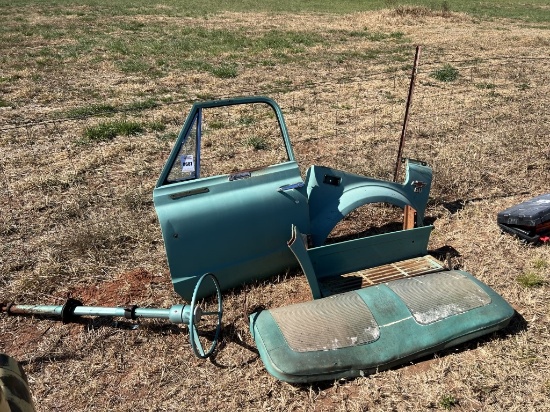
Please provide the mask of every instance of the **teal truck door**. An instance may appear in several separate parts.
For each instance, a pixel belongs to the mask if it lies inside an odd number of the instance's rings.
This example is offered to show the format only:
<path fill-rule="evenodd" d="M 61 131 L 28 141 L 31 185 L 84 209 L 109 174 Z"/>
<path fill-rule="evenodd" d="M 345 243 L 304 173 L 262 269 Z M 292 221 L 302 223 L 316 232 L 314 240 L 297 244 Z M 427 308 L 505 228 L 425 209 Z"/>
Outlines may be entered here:
<path fill-rule="evenodd" d="M 160 222 L 172 279 L 176 292 L 189 301 L 198 277 L 207 272 L 215 273 L 223 290 L 295 266 L 296 262 L 286 245 L 293 223 L 304 233 L 309 233 L 309 222 L 307 196 L 299 168 L 294 157 L 281 111 L 273 100 L 256 97 L 194 104 L 154 191 L 155 208 Z M 220 164 L 230 165 L 229 170 L 220 168 Z"/>

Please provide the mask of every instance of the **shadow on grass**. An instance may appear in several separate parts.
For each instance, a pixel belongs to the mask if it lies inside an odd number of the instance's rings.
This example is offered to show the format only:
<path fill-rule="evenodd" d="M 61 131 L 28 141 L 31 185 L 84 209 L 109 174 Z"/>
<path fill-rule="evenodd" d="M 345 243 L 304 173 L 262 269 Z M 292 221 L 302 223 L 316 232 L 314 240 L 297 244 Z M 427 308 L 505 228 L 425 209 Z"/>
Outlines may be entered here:
<path fill-rule="evenodd" d="M 452 214 L 454 214 L 463 209 L 464 209 L 467 204 L 480 201 L 486 200 L 490 200 L 501 199 L 521 195 L 529 195 L 534 196 L 533 194 L 527 191 L 519 191 L 519 192 L 488 196 L 484 197 L 479 197 L 467 199 L 458 199 L 450 201 L 441 201 L 440 204 Z"/>
<path fill-rule="evenodd" d="M 209 359 L 212 364 L 221 369 L 234 368 L 235 366 L 240 367 L 254 363 L 259 357 L 259 352 L 257 348 L 244 342 L 240 337 L 240 329 L 237 328 L 234 323 L 227 325 L 223 325 L 218 345 L 215 351 Z M 229 343 L 233 343 L 245 349 L 251 353 L 251 357 L 249 359 L 241 361 L 238 365 L 230 364 L 225 365 L 219 362 L 217 358 L 218 353 L 224 349 Z"/>
<path fill-rule="evenodd" d="M 340 236 L 333 236 L 329 235 L 325 242 L 326 245 L 338 243 L 346 241 L 351 240 L 383 234 L 402 230 L 403 223 L 394 221 L 395 222 L 389 222 L 380 226 L 372 226 L 365 229 L 365 230 L 349 234 L 345 234 Z"/>

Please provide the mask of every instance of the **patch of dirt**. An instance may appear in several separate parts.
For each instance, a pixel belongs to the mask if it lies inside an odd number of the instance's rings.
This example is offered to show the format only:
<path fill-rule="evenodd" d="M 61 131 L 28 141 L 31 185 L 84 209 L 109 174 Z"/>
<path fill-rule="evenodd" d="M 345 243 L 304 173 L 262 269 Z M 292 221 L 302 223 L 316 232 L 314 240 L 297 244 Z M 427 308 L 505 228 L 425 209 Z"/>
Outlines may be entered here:
<path fill-rule="evenodd" d="M 112 305 L 117 306 L 131 304 L 137 301 L 143 301 L 148 299 L 151 294 L 150 286 L 161 283 L 165 280 L 160 276 L 155 275 L 143 269 L 137 269 L 119 275 L 116 279 L 96 285 L 78 287 L 70 289 L 69 294 L 73 298 L 81 300 L 84 305 L 98 305 L 107 306 Z"/>
<path fill-rule="evenodd" d="M 403 376 L 407 376 L 414 375 L 426 372 L 430 370 L 434 364 L 438 362 L 438 358 L 431 358 L 422 361 L 416 362 L 404 367 L 399 369 L 403 372 Z"/>
<path fill-rule="evenodd" d="M 18 323 L 17 327 L 12 329 L 12 332 L 4 333 L 0 333 L 0 353 L 5 353 L 17 359 L 21 357 L 26 353 L 30 351 L 36 351 L 42 338 L 49 328 L 46 324 L 41 327 L 32 321 L 27 320 L 23 320 Z"/>

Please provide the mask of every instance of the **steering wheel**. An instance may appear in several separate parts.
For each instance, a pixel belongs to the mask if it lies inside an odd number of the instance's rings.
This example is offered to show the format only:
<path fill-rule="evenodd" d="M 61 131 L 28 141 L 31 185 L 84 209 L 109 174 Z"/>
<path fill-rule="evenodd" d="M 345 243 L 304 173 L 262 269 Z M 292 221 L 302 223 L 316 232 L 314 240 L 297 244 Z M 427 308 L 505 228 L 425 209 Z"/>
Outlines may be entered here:
<path fill-rule="evenodd" d="M 212 273 L 206 273 L 200 277 L 196 285 L 193 293 L 190 307 L 189 324 L 190 343 L 195 355 L 200 358 L 207 358 L 212 355 L 217 345 L 221 329 L 222 309 L 222 300 L 221 291 L 218 280 L 216 278 Z M 198 335 L 197 329 L 197 325 L 203 317 L 207 317 L 209 316 L 217 316 L 217 320 L 216 329 L 213 341 L 209 349 L 205 351 Z M 199 306 L 197 306 L 197 297 L 203 295 L 199 293 L 204 280 L 209 279 L 213 284 L 216 293 L 217 303 L 217 311 L 205 311 Z M 205 290 L 206 293 L 212 292 L 211 288 Z"/>

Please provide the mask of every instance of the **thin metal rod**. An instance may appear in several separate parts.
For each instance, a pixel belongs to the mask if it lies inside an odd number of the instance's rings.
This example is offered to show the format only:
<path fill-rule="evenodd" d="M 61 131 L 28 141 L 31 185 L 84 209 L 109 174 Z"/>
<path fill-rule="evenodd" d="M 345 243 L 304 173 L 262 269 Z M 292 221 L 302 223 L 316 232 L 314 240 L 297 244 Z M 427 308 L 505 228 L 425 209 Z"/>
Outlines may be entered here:
<path fill-rule="evenodd" d="M 102 307 L 77 305 L 70 309 L 70 316 L 78 317 L 84 316 L 124 317 L 134 319 L 141 318 L 162 319 L 166 319 L 174 323 L 188 323 L 190 306 L 182 305 L 173 305 L 170 309 L 147 308 L 132 307 L 128 308 L 120 307 Z M 5 312 L 12 315 L 35 315 L 59 317 L 63 316 L 64 306 L 48 305 L 0 305 L 0 313 Z"/>
<path fill-rule="evenodd" d="M 412 99 L 414 88 L 416 78 L 421 47 L 417 44 L 411 77 L 409 90 L 408 97 L 406 105 L 404 122 L 403 124 L 399 147 L 398 152 L 394 173 L 393 181 L 396 182 L 398 176 L 405 140 L 409 117 L 409 112 L 410 106 Z"/>

